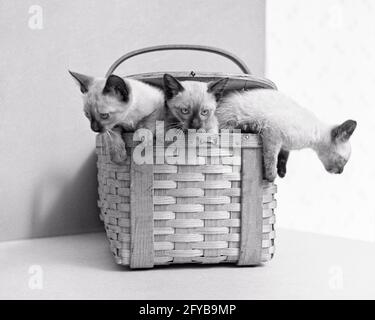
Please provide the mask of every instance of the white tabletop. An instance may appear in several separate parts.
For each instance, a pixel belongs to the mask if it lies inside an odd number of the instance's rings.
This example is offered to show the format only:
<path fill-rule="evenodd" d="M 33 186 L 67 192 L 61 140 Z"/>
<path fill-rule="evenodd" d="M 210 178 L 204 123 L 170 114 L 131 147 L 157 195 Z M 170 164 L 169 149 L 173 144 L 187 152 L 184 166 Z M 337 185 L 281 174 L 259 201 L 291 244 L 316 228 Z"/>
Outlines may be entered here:
<path fill-rule="evenodd" d="M 7 242 L 0 243 L 0 298 L 6 299 L 186 299 L 306 299 L 375 298 L 375 244 L 287 230 L 277 230 L 276 255 L 272 261 L 260 267 L 237 267 L 233 265 L 213 265 L 209 266 L 185 265 L 163 267 L 142 271 L 133 271 L 115 264 L 104 233 L 99 233 Z"/>

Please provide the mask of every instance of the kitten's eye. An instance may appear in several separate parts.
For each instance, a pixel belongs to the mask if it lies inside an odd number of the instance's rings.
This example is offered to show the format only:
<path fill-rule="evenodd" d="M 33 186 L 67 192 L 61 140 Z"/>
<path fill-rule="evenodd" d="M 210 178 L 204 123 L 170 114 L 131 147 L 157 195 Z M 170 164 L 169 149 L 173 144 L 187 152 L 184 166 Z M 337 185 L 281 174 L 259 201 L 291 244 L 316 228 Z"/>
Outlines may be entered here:
<path fill-rule="evenodd" d="M 209 111 L 208 109 L 205 109 L 201 111 L 201 115 L 205 116 L 208 115 Z"/>
<path fill-rule="evenodd" d="M 86 111 L 84 111 L 84 115 L 88 118 L 90 118 L 90 116 L 88 112 Z"/>
<path fill-rule="evenodd" d="M 181 113 L 184 114 L 188 114 L 189 113 L 189 109 L 185 107 L 181 108 Z"/>
<path fill-rule="evenodd" d="M 101 113 L 99 114 L 101 119 L 104 120 L 108 119 L 109 117 L 109 113 Z"/>

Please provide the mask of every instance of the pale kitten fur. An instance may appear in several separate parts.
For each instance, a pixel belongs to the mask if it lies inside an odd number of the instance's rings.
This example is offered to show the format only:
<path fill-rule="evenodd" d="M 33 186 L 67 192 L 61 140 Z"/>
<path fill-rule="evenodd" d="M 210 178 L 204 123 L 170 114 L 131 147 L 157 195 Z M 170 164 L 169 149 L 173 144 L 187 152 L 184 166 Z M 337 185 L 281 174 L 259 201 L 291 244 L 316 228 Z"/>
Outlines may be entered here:
<path fill-rule="evenodd" d="M 221 128 L 236 127 L 256 133 L 260 133 L 263 141 L 263 147 L 265 178 L 269 181 L 274 181 L 278 172 L 281 177 L 285 175 L 287 158 L 290 151 L 306 148 L 310 148 L 314 150 L 328 172 L 333 173 L 342 173 L 351 153 L 351 148 L 349 139 L 356 127 L 356 121 L 349 120 L 340 125 L 329 125 L 320 120 L 311 112 L 303 108 L 277 90 L 265 89 L 255 89 L 253 90 L 231 93 L 221 100 L 216 112 Z"/>
<path fill-rule="evenodd" d="M 70 72 L 80 87 L 83 97 L 85 115 L 90 121 L 92 130 L 96 132 L 107 134 L 109 144 L 111 159 L 114 162 L 120 164 L 124 162 L 126 158 L 125 144 L 121 136 L 122 128 L 126 131 L 133 131 L 140 127 L 154 126 L 154 121 L 147 122 L 148 117 L 164 109 L 164 95 L 162 90 L 142 82 L 128 78 L 124 79 L 114 75 L 110 75 L 107 79 L 103 78 L 96 78 L 72 72 Z"/>

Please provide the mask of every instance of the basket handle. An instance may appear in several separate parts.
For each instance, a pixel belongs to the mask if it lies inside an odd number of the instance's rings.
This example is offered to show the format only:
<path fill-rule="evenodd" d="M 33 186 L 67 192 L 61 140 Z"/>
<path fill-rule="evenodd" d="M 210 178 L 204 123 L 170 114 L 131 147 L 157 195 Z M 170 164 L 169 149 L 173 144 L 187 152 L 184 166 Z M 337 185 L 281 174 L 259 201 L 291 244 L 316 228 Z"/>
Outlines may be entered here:
<path fill-rule="evenodd" d="M 165 45 L 153 46 L 140 49 L 132 51 L 122 56 L 114 62 L 106 73 L 106 77 L 112 74 L 119 65 L 125 61 L 135 56 L 151 52 L 173 50 L 183 50 L 202 51 L 216 54 L 224 57 L 230 60 L 236 64 L 240 68 L 243 73 L 247 74 L 251 74 L 250 70 L 244 62 L 239 58 L 233 54 L 227 51 L 218 48 L 206 46 L 198 45 L 192 45 L 181 44 L 177 45 Z"/>

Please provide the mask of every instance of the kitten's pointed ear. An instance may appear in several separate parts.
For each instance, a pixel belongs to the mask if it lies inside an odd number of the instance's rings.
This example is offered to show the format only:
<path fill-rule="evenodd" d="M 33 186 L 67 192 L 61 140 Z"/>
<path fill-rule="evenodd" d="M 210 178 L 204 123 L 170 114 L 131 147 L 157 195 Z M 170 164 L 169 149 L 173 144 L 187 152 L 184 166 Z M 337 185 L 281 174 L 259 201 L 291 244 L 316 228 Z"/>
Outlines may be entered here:
<path fill-rule="evenodd" d="M 68 71 L 75 80 L 78 85 L 80 86 L 80 90 L 83 94 L 87 93 L 89 88 L 93 82 L 94 78 L 92 77 L 81 74 L 68 70 Z"/>
<path fill-rule="evenodd" d="M 165 74 L 163 78 L 164 90 L 165 94 L 167 99 L 170 99 L 177 95 L 178 93 L 183 91 L 184 89 L 180 82 L 175 78 L 172 76 L 168 74 Z"/>
<path fill-rule="evenodd" d="M 103 92 L 104 95 L 108 94 L 116 96 L 120 101 L 127 102 L 129 99 L 129 89 L 125 81 L 121 77 L 114 75 L 110 75 L 107 79 L 106 83 L 104 87 Z"/>
<path fill-rule="evenodd" d="M 335 141 L 344 142 L 348 140 L 351 136 L 356 128 L 357 124 L 357 122 L 353 120 L 347 120 L 342 124 L 332 129 L 332 139 Z"/>
<path fill-rule="evenodd" d="M 219 79 L 219 80 L 208 83 L 208 87 L 207 92 L 212 93 L 215 97 L 218 102 L 220 100 L 222 96 L 229 79 L 230 78 L 222 78 L 224 79 Z"/>

